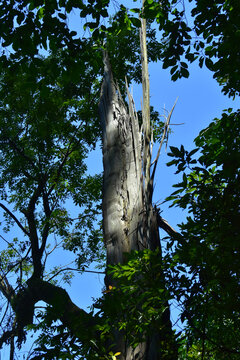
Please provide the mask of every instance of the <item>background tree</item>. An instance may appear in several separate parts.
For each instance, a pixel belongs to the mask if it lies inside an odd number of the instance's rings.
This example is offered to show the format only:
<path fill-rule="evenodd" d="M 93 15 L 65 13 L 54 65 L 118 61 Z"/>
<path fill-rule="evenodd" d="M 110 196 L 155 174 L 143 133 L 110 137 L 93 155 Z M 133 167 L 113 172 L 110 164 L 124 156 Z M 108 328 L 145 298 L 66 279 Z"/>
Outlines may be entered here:
<path fill-rule="evenodd" d="M 75 309 L 66 292 L 55 286 L 53 280 L 58 269 L 47 270 L 49 253 L 60 245 L 75 252 L 78 269 L 95 259 L 99 259 L 99 230 L 92 226 L 100 209 L 97 205 L 101 192 L 101 175 L 89 176 L 86 173 L 85 159 L 90 150 L 94 148 L 97 140 L 96 132 L 98 128 L 97 105 L 93 100 L 99 93 L 99 83 L 89 63 L 85 64 L 84 57 L 90 55 L 85 52 L 78 65 L 75 59 L 65 69 L 66 53 L 61 52 L 46 59 L 39 58 L 33 67 L 31 62 L 22 69 L 18 66 L 18 71 L 13 77 L 11 71 L 2 74 L 1 97 L 1 206 L 5 214 L 6 232 L 15 223 L 23 234 L 12 241 L 7 240 L 8 248 L 1 253 L 1 291 L 15 312 L 9 317 L 2 319 L 6 327 L 1 341 L 9 341 L 17 335 L 20 344 L 25 335 L 24 326 L 32 323 L 34 304 L 41 299 L 51 304 L 62 298 L 66 311 L 61 317 L 63 322 L 70 320 L 71 306 L 74 313 Z M 69 197 L 84 210 L 72 216 L 63 205 Z M 78 68 L 79 64 L 84 68 L 85 78 L 79 73 L 79 79 L 75 75 L 76 83 L 69 84 L 69 68 Z M 7 279 L 11 278 L 14 275 L 10 285 Z M 38 281 L 43 280 L 42 287 Z M 87 228 L 89 236 L 85 236 Z M 91 72 L 93 77 L 91 82 Z"/>
<path fill-rule="evenodd" d="M 183 309 L 182 320 L 187 322 L 187 335 L 189 342 L 197 344 L 198 350 L 203 358 L 220 359 L 228 358 L 235 359 L 239 358 L 239 302 L 238 291 L 239 283 L 238 278 L 239 268 L 239 233 L 238 229 L 239 219 L 239 149 L 240 141 L 237 135 L 239 131 L 239 111 L 234 112 L 230 109 L 223 113 L 221 119 L 216 119 L 208 127 L 200 133 L 195 142 L 201 152 L 197 160 L 192 157 L 198 148 L 189 153 L 184 149 L 171 148 L 170 156 L 175 157 L 169 164 L 175 164 L 178 168 L 177 172 L 183 173 L 183 181 L 175 185 L 178 189 L 168 198 L 172 200 L 174 205 L 188 210 L 187 222 L 180 225 L 181 233 L 177 240 L 171 261 L 176 259 L 176 263 L 181 263 L 185 267 L 176 267 L 173 272 L 171 281 L 173 291 L 181 301 Z"/>

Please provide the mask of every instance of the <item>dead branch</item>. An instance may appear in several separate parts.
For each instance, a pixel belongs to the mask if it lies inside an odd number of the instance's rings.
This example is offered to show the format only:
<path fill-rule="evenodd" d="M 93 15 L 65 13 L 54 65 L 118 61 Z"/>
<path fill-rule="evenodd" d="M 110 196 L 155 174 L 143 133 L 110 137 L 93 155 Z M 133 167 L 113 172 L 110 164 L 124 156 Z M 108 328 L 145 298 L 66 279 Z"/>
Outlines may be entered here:
<path fill-rule="evenodd" d="M 157 155 L 155 159 L 151 165 L 155 165 L 154 166 L 151 177 L 151 184 L 153 184 L 153 182 L 157 165 L 161 150 L 164 140 L 168 131 L 169 126 L 171 117 L 174 109 L 176 105 L 178 98 L 177 98 L 166 120 L 164 127 L 164 129 L 160 143 Z"/>
<path fill-rule="evenodd" d="M 171 237 L 181 236 L 181 237 L 183 236 L 172 227 L 170 226 L 166 220 L 162 218 L 158 212 L 157 213 L 157 222 L 158 226 L 168 233 L 168 235 L 173 236 Z"/>

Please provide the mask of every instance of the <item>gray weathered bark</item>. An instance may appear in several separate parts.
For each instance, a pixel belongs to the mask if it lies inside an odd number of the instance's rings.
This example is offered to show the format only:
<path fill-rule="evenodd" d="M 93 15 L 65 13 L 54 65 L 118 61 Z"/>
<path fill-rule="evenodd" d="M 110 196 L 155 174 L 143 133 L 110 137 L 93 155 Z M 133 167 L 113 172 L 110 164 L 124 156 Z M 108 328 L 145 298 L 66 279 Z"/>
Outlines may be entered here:
<path fill-rule="evenodd" d="M 103 86 L 100 107 L 100 114 L 102 122 L 103 134 L 104 193 L 103 200 L 103 216 L 104 236 L 107 249 L 108 259 L 108 264 L 123 263 L 123 254 L 132 250 L 138 250 L 147 246 L 142 235 L 142 226 L 139 220 L 143 217 L 142 213 L 143 209 L 141 150 L 142 145 L 137 116 L 133 107 L 132 100 L 129 95 L 130 102 L 129 113 L 114 82 L 107 56 L 105 56 L 105 78 Z"/>
<path fill-rule="evenodd" d="M 152 249 L 150 250 L 161 249 L 158 229 L 159 225 L 157 211 L 152 205 L 153 180 L 150 176 L 151 153 L 150 128 L 150 117 L 149 110 L 143 110 L 143 128 L 139 129 L 139 124 L 133 101 L 127 87 L 128 101 L 128 109 L 126 106 L 114 81 L 107 53 L 105 53 L 104 58 L 105 77 L 102 88 L 101 100 L 99 106 L 103 132 L 103 161 L 104 169 L 103 192 L 103 222 L 104 236 L 107 253 L 107 264 L 124 263 L 124 254 L 135 250 Z M 116 334 L 115 350 L 121 352 L 120 359 L 125 360 L 141 359 L 150 360 L 165 359 L 172 360 L 177 359 L 177 352 L 171 325 L 168 304 L 167 309 L 163 314 L 163 326 L 160 331 L 133 350 L 121 333 Z M 142 48 L 143 77 L 145 77 L 144 93 L 147 98 L 144 103 L 144 107 L 149 106 L 149 91 L 146 54 Z M 172 344 L 172 348 L 167 353 L 162 351 L 164 341 Z M 112 280 L 106 277 L 106 286 L 112 285 Z"/>

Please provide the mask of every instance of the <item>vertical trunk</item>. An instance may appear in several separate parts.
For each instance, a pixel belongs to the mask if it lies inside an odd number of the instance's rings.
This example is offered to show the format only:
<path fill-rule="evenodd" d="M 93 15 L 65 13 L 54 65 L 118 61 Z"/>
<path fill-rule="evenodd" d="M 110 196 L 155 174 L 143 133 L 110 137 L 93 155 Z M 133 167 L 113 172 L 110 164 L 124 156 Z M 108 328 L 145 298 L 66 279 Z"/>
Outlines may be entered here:
<path fill-rule="evenodd" d="M 103 159 L 104 171 L 103 194 L 103 220 L 104 236 L 107 253 L 107 264 L 124 263 L 124 254 L 136 250 L 150 249 L 154 250 L 158 248 L 161 250 L 157 220 L 157 214 L 152 205 L 152 180 L 150 176 L 151 153 L 150 148 L 151 144 L 150 137 L 151 137 L 149 103 L 149 92 L 145 32 L 143 23 L 141 39 L 142 51 L 144 107 L 143 112 L 143 128 L 139 129 L 139 124 L 133 100 L 127 88 L 129 108 L 126 107 L 119 90 L 114 82 L 107 54 L 104 57 L 105 76 L 102 88 L 101 101 L 99 106 L 103 132 Z M 131 360 L 136 359 L 155 360 L 160 359 L 177 360 L 177 353 L 172 332 L 169 309 L 167 305 L 167 310 L 163 313 L 161 329 L 154 336 L 148 337 L 146 341 L 133 350 L 120 332 L 116 334 L 116 351 L 121 353 L 120 360 Z M 111 279 L 106 277 L 106 286 L 111 285 Z"/>
<path fill-rule="evenodd" d="M 100 107 L 100 115 L 102 123 L 103 133 L 103 161 L 104 169 L 103 222 L 105 243 L 107 248 L 107 258 L 108 264 L 123 263 L 124 252 L 146 248 L 145 239 L 141 235 L 143 230 L 141 221 L 143 208 L 142 178 L 141 137 L 137 117 L 132 100 L 129 93 L 129 113 L 126 108 L 123 100 L 117 87 L 114 83 L 107 55 L 105 53 L 105 78 L 102 89 L 102 93 Z"/>

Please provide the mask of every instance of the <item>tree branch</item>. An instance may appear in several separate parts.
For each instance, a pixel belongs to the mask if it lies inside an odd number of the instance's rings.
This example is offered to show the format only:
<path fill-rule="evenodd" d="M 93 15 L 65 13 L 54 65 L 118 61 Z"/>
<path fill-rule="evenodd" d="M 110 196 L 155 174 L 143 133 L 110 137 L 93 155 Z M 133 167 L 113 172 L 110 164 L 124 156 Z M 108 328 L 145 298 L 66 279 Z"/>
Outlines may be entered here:
<path fill-rule="evenodd" d="M 155 159 L 151 165 L 155 165 L 154 166 L 151 177 L 151 187 L 153 184 L 153 182 L 157 165 L 161 150 L 164 140 L 166 136 L 170 121 L 172 114 L 177 102 L 178 98 L 177 98 L 166 120 L 164 127 L 163 135 L 162 136 L 158 151 L 157 155 Z"/>
<path fill-rule="evenodd" d="M 52 210 L 50 209 L 49 202 L 48 194 L 43 190 L 43 194 L 42 194 L 44 210 L 46 217 L 46 222 L 43 229 L 42 234 L 42 243 L 40 249 L 40 250 L 41 257 L 45 249 L 48 236 L 49 235 L 50 225 L 49 223 L 51 214 L 52 214 Z"/>
<path fill-rule="evenodd" d="M 16 296 L 12 304 L 14 312 L 15 310 L 18 329 L 20 333 L 25 326 L 33 322 L 34 306 L 38 301 L 43 301 L 52 306 L 54 312 L 66 327 L 76 336 L 82 341 L 86 335 L 86 330 L 96 324 L 93 317 L 73 303 L 68 294 L 67 291 L 60 287 L 40 279 L 38 279 L 31 277 L 27 282 L 28 287 L 21 290 Z"/>
<path fill-rule="evenodd" d="M 159 212 L 157 212 L 157 222 L 158 226 L 168 233 L 169 235 L 173 237 L 180 236 L 182 237 L 182 235 L 169 225 L 167 221 L 160 216 Z"/>
<path fill-rule="evenodd" d="M 32 158 L 25 154 L 24 150 L 18 147 L 18 146 L 12 139 L 8 138 L 7 140 L 8 140 L 10 146 L 20 154 L 23 158 L 29 162 L 34 169 L 38 169 L 37 168 Z M 28 175 L 31 177 L 33 177 L 30 174 Z"/>
<path fill-rule="evenodd" d="M 71 140 L 68 146 L 68 148 L 64 156 L 62 161 L 59 166 L 57 170 L 57 173 L 55 177 L 53 185 L 50 188 L 47 193 L 47 196 L 49 196 L 55 187 L 60 176 L 63 168 L 69 156 L 74 150 L 75 149 L 70 149 L 72 144 L 73 139 Z"/>
<path fill-rule="evenodd" d="M 29 228 L 29 236 L 31 244 L 32 254 L 33 263 L 34 269 L 34 275 L 37 277 L 41 277 L 42 273 L 42 267 L 41 258 L 42 256 L 39 249 L 39 243 L 35 216 L 34 211 L 35 213 L 35 207 L 38 200 L 43 190 L 43 184 L 39 183 L 37 188 L 35 190 L 29 202 L 29 204 L 27 210 L 23 211 L 27 219 Z"/>
<path fill-rule="evenodd" d="M 7 276 L 1 276 L 0 274 L 0 290 L 4 296 L 5 296 L 9 303 L 10 302 L 11 302 L 15 294 L 15 292 L 13 288 L 9 283 L 6 277 Z"/>
<path fill-rule="evenodd" d="M 11 215 L 10 216 L 16 223 L 24 233 L 28 236 L 30 235 L 28 231 L 23 227 L 19 221 L 15 216 L 6 206 L 1 203 L 0 204 L 0 208 L 1 206 L 3 210 L 9 214 L 7 215 Z"/>
<path fill-rule="evenodd" d="M 61 269 L 58 271 L 47 280 L 50 281 L 55 277 L 58 276 L 61 272 L 68 271 L 74 271 L 86 273 L 101 274 L 106 275 L 106 272 L 98 271 L 87 270 L 83 269 L 84 270 L 68 267 Z"/>

